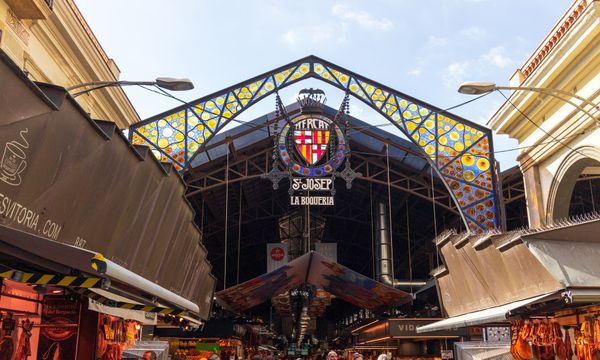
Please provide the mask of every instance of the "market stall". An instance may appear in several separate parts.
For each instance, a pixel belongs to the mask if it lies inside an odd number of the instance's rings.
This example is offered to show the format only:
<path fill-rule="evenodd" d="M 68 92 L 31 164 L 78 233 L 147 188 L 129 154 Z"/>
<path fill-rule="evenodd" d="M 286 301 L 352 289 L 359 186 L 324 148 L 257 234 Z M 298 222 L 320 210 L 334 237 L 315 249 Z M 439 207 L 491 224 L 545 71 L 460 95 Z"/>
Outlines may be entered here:
<path fill-rule="evenodd" d="M 515 359 L 570 359 L 574 353 L 579 359 L 592 360 L 600 349 L 600 322 L 596 319 L 600 309 L 600 268 L 597 263 L 600 252 L 600 217 L 593 215 L 540 229 L 530 229 L 505 233 L 477 235 L 448 233 L 441 234 L 435 241 L 442 255 L 443 265 L 431 273 L 436 277 L 444 310 L 450 316 L 446 319 L 418 327 L 417 332 L 428 335 L 433 331 L 494 323 L 511 324 L 510 351 Z"/>
<path fill-rule="evenodd" d="M 32 354 L 36 354 L 38 350 L 40 334 L 40 325 L 42 306 L 41 296 L 32 287 L 16 282 L 8 280 L 3 280 L 0 293 L 0 320 L 1 324 L 0 337 L 0 359 L 11 359 L 18 356 L 23 359 L 32 358 Z"/>

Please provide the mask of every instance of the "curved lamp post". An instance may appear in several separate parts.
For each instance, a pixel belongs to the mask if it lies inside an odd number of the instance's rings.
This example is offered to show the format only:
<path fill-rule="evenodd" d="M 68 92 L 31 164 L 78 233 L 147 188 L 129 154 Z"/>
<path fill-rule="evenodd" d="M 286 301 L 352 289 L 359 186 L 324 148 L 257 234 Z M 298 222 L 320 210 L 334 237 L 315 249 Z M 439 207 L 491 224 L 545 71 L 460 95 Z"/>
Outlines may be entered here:
<path fill-rule="evenodd" d="M 173 91 L 182 91 L 194 89 L 194 86 L 190 79 L 181 78 L 183 79 L 164 77 L 160 77 L 152 81 L 98 81 L 79 84 L 67 88 L 65 89 L 69 92 L 76 89 L 87 87 L 88 88 L 71 95 L 74 97 L 102 88 L 116 86 L 142 85 L 151 86 L 157 86 L 160 88 Z"/>
<path fill-rule="evenodd" d="M 599 123 L 599 120 L 583 107 L 582 104 L 591 106 L 594 109 L 600 111 L 600 106 L 581 96 L 562 90 L 550 88 L 533 87 L 511 86 L 498 86 L 494 83 L 490 82 L 465 82 L 459 86 L 458 92 L 460 93 L 472 95 L 478 95 L 497 90 L 519 90 L 536 92 L 548 95 L 559 99 L 570 104 L 587 115 L 595 121 Z M 581 103 L 577 104 L 570 100 L 571 98 L 575 98 L 581 101 Z"/>

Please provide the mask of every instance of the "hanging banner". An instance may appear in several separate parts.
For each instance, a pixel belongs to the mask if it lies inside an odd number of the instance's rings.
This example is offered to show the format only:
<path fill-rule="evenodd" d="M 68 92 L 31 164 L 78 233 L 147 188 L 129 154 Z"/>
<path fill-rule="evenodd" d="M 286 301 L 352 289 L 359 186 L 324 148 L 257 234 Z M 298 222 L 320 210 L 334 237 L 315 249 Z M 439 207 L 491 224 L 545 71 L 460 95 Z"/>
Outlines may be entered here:
<path fill-rule="evenodd" d="M 75 359 L 76 357 L 80 304 L 78 299 L 69 299 L 62 295 L 45 295 L 42 304 L 42 313 L 41 322 L 42 326 L 40 333 L 37 359 Z"/>
<path fill-rule="evenodd" d="M 267 272 L 270 272 L 288 263 L 288 244 L 280 243 L 271 243 L 267 245 Z"/>
<path fill-rule="evenodd" d="M 328 258 L 336 262 L 337 262 L 337 243 L 315 243 L 315 252 Z"/>

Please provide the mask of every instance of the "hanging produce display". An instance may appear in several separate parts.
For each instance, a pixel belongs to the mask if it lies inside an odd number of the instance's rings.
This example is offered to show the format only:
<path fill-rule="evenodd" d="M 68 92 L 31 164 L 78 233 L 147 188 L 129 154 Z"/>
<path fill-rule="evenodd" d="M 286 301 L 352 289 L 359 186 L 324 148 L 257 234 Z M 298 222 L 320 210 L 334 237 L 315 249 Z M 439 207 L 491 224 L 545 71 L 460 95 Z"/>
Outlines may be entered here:
<path fill-rule="evenodd" d="M 557 357 L 561 360 L 571 359 L 569 355 L 573 353 L 568 332 L 563 330 L 558 322 L 553 320 L 536 320 L 534 321 L 527 320 L 523 321 L 516 321 L 511 323 L 512 336 L 511 337 L 511 353 L 516 360 L 525 360 L 533 358 L 543 360 L 551 360 Z"/>

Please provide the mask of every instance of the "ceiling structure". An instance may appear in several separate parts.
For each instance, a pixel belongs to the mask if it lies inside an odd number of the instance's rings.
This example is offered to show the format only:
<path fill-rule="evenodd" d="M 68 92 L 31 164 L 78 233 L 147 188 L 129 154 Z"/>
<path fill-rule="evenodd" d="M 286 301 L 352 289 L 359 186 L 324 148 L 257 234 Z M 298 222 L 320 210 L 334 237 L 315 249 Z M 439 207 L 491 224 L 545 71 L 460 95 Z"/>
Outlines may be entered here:
<path fill-rule="evenodd" d="M 302 80 L 313 78 L 321 80 L 364 102 L 401 130 L 415 146 L 415 152 L 423 154 L 448 190 L 459 211 L 460 216 L 469 230 L 473 232 L 482 232 L 499 228 L 500 222 L 497 209 L 499 205 L 496 190 L 495 166 L 491 133 L 489 129 L 464 119 L 314 56 L 309 56 L 294 62 L 158 115 L 132 126 L 130 136 L 133 143 L 148 145 L 159 160 L 170 163 L 179 170 L 189 170 L 206 147 L 212 144 L 212 140 L 227 124 L 252 105 L 283 88 Z"/>
<path fill-rule="evenodd" d="M 337 242 L 339 263 L 372 279 L 375 274 L 373 214 L 376 201 L 386 201 L 391 195 L 395 268 L 400 277 L 408 278 L 412 268 L 413 278 L 426 279 L 437 263 L 432 239 L 445 228 L 459 228 L 463 225 L 459 212 L 439 177 L 432 170 L 415 145 L 406 140 L 350 116 L 348 137 L 351 149 L 351 168 L 363 174 L 354 180 L 351 189 L 346 189 L 344 181 L 337 178 L 335 206 L 310 206 L 310 215 L 326 219 L 320 242 Z M 212 139 L 211 144 L 198 153 L 185 177 L 188 188 L 187 197 L 196 211 L 196 222 L 203 232 L 203 243 L 207 248 L 215 276 L 220 279 L 216 288 L 223 289 L 224 260 L 227 256 L 227 282 L 225 287 L 230 287 L 266 273 L 266 257 L 265 244 L 279 242 L 279 220 L 303 208 L 290 205 L 287 180 L 282 181 L 278 190 L 274 190 L 270 181 L 260 177 L 271 169 L 273 158 L 273 123 L 284 121 L 271 113 L 217 135 Z M 300 111 L 298 103 L 285 108 L 291 117 Z M 325 106 L 324 112 L 334 116 L 336 110 Z M 389 153 L 389 190 L 387 184 L 388 158 L 385 153 Z M 407 256 L 409 245 L 411 250 L 411 265 Z"/>

